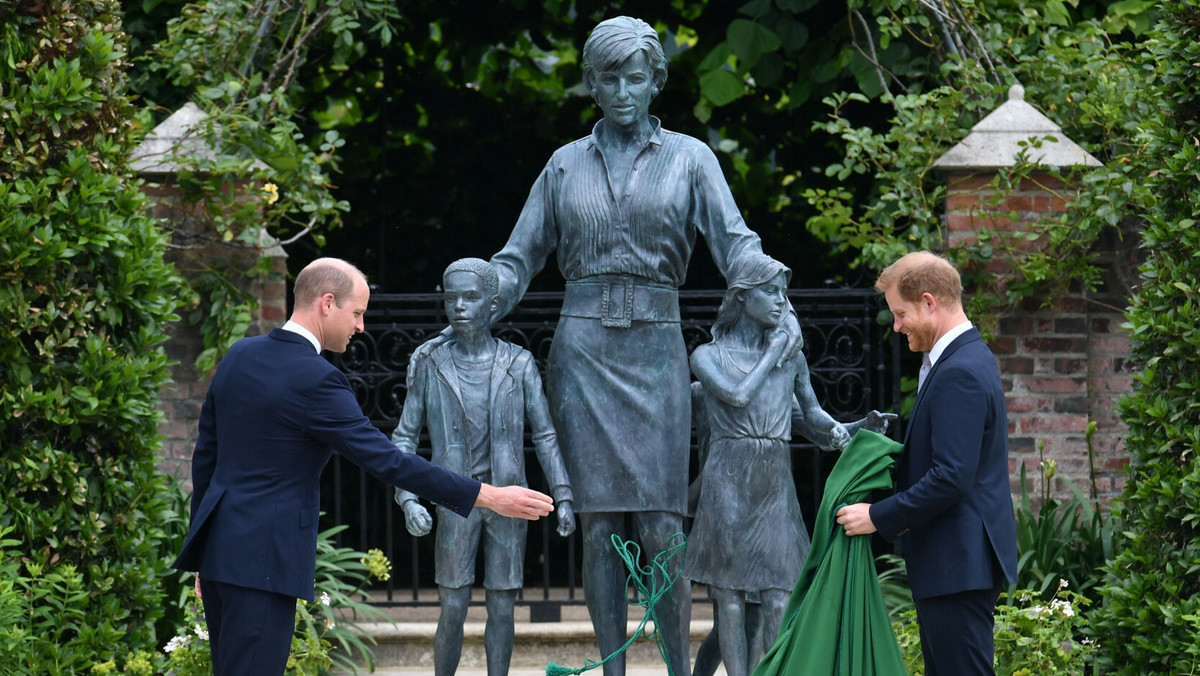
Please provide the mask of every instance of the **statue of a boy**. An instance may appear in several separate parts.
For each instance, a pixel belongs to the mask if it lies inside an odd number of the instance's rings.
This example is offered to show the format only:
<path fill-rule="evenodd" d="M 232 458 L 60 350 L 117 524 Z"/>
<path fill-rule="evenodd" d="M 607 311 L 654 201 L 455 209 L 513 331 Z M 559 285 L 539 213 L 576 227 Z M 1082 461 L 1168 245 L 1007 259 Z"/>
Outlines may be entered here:
<path fill-rule="evenodd" d="M 526 485 L 523 440 L 525 420 L 529 421 L 535 448 L 555 502 L 559 534 L 566 537 L 576 529 L 572 492 L 537 368 L 529 351 L 493 337 L 490 329 L 498 304 L 498 279 L 492 264 L 479 258 L 465 258 L 448 265 L 443 277 L 444 305 L 450 324 L 448 340 L 411 365 L 410 385 L 399 424 L 391 438 L 402 452 L 415 452 L 422 426 L 428 426 L 434 464 L 497 485 Z M 488 510 L 473 510 L 468 518 L 439 518 L 435 554 L 435 580 L 438 586 L 441 612 L 435 638 L 435 675 L 449 676 L 456 671 L 461 654 L 464 624 L 470 599 L 478 547 L 483 542 L 487 617 L 485 644 L 489 675 L 507 674 L 514 640 L 514 606 L 522 583 L 527 524 L 522 520 L 503 517 Z M 429 533 L 433 520 L 414 494 L 396 488 L 395 499 L 403 508 L 407 530 L 416 537 Z"/>

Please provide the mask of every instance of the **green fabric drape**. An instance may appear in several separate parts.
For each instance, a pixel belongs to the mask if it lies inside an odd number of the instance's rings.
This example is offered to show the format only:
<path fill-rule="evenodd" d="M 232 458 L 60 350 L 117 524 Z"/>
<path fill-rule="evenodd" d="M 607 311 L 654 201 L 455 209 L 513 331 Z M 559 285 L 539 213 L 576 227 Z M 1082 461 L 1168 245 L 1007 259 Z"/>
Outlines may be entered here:
<path fill-rule="evenodd" d="M 873 490 L 892 488 L 890 472 L 903 445 L 869 430 L 859 430 L 842 454 L 827 481 L 824 496 L 815 521 L 812 546 L 785 611 L 785 621 L 776 641 L 754 670 L 754 676 L 904 676 L 906 672 L 878 582 L 869 536 L 848 537 L 836 522 L 836 512 L 841 506 L 865 501 Z"/>

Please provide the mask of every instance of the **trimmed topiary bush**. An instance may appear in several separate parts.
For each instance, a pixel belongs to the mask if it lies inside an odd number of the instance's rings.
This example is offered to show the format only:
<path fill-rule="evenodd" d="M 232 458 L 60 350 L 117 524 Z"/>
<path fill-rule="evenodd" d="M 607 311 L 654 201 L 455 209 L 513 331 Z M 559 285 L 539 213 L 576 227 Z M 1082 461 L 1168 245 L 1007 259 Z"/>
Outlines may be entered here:
<path fill-rule="evenodd" d="M 59 607 L 14 620 L 26 630 L 54 627 L 53 640 L 4 664 L 5 673 L 75 673 L 108 659 L 113 653 L 155 647 L 154 624 L 164 605 L 159 577 L 170 563 L 155 555 L 164 511 L 164 479 L 156 468 L 158 391 L 167 379 L 167 361 L 161 346 L 180 291 L 177 276 L 163 261 L 165 238 L 147 214 L 145 197 L 125 169 L 133 110 L 127 96 L 120 5 L 116 0 L 37 1 L 0 3 L 0 327 L 0 510 L 0 526 L 10 543 L 4 577 L 17 576 L 19 590 L 29 579 L 55 576 L 73 589 L 47 592 Z"/>
<path fill-rule="evenodd" d="M 1159 158 L 1159 169 L 1147 178 L 1157 199 L 1147 218 L 1142 240 L 1148 257 L 1141 269 L 1141 282 L 1127 315 L 1138 372 L 1135 392 L 1123 402 L 1121 414 L 1129 426 L 1127 444 L 1132 460 L 1127 486 L 1118 506 L 1126 526 L 1115 558 L 1106 567 L 1107 578 L 1101 590 L 1104 601 L 1092 621 L 1110 667 L 1119 674 L 1188 674 L 1200 671 L 1200 486 L 1200 288 L 1200 225 L 1196 209 L 1200 199 L 1200 94 L 1195 85 L 1196 63 L 1200 62 L 1200 0 L 1161 3 L 1164 13 L 1153 46 L 1154 63 L 1147 65 L 1161 77 L 1163 110 L 1148 112 L 1143 127 L 1151 156 Z"/>

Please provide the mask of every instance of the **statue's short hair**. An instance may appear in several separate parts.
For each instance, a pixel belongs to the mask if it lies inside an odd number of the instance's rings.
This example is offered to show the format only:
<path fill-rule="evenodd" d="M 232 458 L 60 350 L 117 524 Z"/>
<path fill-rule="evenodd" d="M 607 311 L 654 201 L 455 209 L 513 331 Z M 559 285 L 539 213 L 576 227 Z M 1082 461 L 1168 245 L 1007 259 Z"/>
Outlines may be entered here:
<path fill-rule="evenodd" d="M 654 84 L 660 91 L 667 81 L 667 62 L 658 33 L 647 22 L 634 18 L 622 16 L 603 21 L 595 27 L 585 43 L 582 54 L 584 83 L 591 91 L 596 75 L 617 68 L 638 51 L 644 52 L 653 74 Z"/>
<path fill-rule="evenodd" d="M 333 293 L 336 304 L 340 307 L 347 297 L 353 294 L 356 278 L 365 281 L 366 277 L 358 268 L 346 261 L 335 258 L 319 258 L 308 264 L 297 276 L 294 283 L 293 291 L 296 307 L 306 307 L 326 293 Z"/>
<path fill-rule="evenodd" d="M 891 264 L 881 272 L 875 284 L 875 290 L 885 293 L 894 287 L 902 299 L 907 302 L 917 302 L 924 293 L 929 293 L 940 301 L 961 304 L 962 290 L 961 276 L 949 261 L 937 254 L 929 251 L 919 251 L 907 254 Z"/>
<path fill-rule="evenodd" d="M 477 258 L 469 257 L 454 261 L 446 268 L 443 274 L 443 288 L 449 275 L 453 272 L 463 271 L 474 273 L 482 280 L 485 294 L 489 299 L 498 295 L 499 289 L 498 276 L 494 266 L 490 262 Z"/>

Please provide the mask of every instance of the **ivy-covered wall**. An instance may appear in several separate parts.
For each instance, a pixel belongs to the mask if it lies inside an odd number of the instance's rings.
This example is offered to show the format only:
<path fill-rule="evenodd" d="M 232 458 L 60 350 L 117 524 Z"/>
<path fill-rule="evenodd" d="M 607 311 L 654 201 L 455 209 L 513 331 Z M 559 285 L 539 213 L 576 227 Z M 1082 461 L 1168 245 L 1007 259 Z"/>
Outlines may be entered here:
<path fill-rule="evenodd" d="M 1080 284 L 1062 284 L 1048 297 L 1030 298 L 998 315 L 988 314 L 981 304 L 969 315 L 990 337 L 989 344 L 997 358 L 1006 390 L 1009 421 L 1011 476 L 1014 496 L 1021 494 L 1020 469 L 1023 464 L 1031 483 L 1050 471 L 1053 496 L 1070 498 L 1069 482 L 1090 497 L 1112 499 L 1125 487 L 1124 469 L 1130 460 L 1123 441 L 1128 428 L 1117 412 L 1118 401 L 1132 389 L 1129 337 L 1121 330 L 1127 285 L 1120 281 L 1122 262 L 1114 259 L 1116 252 L 1093 251 L 1097 261 L 1109 260 L 1110 277 L 1089 291 Z M 998 169 L 948 171 L 946 201 L 946 245 L 949 249 L 985 246 L 990 233 L 1002 233 L 1016 240 L 1035 223 L 1062 213 L 1071 199 L 1074 175 L 1064 177 L 1036 171 L 998 190 Z M 985 291 L 999 296 L 1008 271 L 1004 260 L 992 259 L 986 266 L 995 286 Z M 1036 251 L 1042 242 L 1038 237 L 1019 243 L 1028 251 Z"/>
<path fill-rule="evenodd" d="M 269 242 L 253 247 L 234 242 L 226 242 L 209 229 L 207 219 L 194 219 L 182 192 L 171 175 L 154 174 L 143 176 L 147 180 L 146 193 L 151 201 L 153 216 L 170 224 L 164 229 L 172 233 L 171 246 L 165 256 L 190 280 L 208 270 L 257 270 L 253 275 L 227 274 L 228 283 L 236 286 L 237 296 L 252 300 L 247 312 L 243 335 L 261 335 L 284 323 L 287 318 L 286 254 L 281 246 Z M 169 326 L 166 352 L 171 360 L 170 381 L 159 393 L 159 406 L 165 415 L 158 432 L 163 438 L 158 467 L 167 475 L 184 482 L 190 491 L 191 458 L 197 436 L 199 415 L 213 371 L 198 365 L 202 354 L 210 347 L 201 329 L 200 303 L 227 303 L 228 295 L 210 295 L 196 300 L 191 312 L 196 314 L 196 322 L 180 321 Z M 258 274 L 262 257 L 271 263 L 265 274 Z"/>

